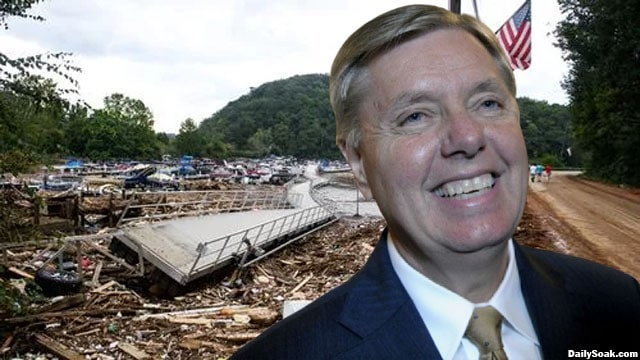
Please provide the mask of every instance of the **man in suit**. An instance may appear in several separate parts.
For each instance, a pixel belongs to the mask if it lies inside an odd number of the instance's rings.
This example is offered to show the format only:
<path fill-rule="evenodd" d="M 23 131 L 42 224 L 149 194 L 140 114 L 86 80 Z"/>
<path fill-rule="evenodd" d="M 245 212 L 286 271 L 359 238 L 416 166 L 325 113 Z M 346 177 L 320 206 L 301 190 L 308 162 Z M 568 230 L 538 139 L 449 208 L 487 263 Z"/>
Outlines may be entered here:
<path fill-rule="evenodd" d="M 337 144 L 349 163 L 361 192 L 367 197 L 375 199 L 388 225 L 365 267 L 345 283 L 274 326 L 236 353 L 232 359 L 471 359 L 483 358 L 544 359 L 564 358 L 582 351 L 639 351 L 640 335 L 640 288 L 637 281 L 624 273 L 578 258 L 521 247 L 511 239 L 525 206 L 528 183 L 528 158 L 520 126 L 514 77 L 507 59 L 491 30 L 474 18 L 423 4 L 394 9 L 368 22 L 347 39 L 333 62 L 329 91 L 337 123 Z M 487 318 L 495 319 L 491 335 L 480 329 L 482 340 L 477 340 L 473 324 Z"/>

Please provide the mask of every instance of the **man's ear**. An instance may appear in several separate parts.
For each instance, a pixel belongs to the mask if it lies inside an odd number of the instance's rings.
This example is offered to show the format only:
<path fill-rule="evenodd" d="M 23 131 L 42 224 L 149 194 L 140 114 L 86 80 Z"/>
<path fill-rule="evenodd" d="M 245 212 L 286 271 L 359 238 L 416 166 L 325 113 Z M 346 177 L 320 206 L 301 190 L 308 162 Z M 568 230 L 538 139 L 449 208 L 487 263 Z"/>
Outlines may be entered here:
<path fill-rule="evenodd" d="M 372 199 L 372 195 L 370 187 L 368 183 L 366 175 L 363 164 L 363 160 L 358 149 L 347 145 L 345 141 L 340 141 L 337 145 L 350 167 L 356 181 L 358 188 L 363 195 L 365 199 L 369 200 Z"/>

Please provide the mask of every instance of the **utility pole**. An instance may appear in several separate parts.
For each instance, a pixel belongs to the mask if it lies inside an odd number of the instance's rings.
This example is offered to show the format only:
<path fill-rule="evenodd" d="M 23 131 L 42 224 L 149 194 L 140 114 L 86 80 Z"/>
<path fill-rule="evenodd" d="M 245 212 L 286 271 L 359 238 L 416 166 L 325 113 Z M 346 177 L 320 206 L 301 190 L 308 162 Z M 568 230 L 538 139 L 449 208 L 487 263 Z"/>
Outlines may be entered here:
<path fill-rule="evenodd" d="M 449 10 L 454 13 L 459 14 L 461 13 L 461 4 L 460 0 L 449 0 Z"/>

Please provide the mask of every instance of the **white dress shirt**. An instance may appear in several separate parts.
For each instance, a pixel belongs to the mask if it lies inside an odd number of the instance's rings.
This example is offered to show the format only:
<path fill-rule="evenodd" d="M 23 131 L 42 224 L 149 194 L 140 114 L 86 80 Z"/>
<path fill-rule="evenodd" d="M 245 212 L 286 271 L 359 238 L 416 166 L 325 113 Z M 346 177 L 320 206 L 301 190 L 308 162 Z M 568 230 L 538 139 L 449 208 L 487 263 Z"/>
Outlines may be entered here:
<path fill-rule="evenodd" d="M 397 251 L 389 235 L 387 239 L 391 262 L 396 273 L 414 303 L 438 350 L 444 360 L 474 360 L 479 358 L 479 351 L 464 335 L 469 320 L 475 307 L 490 305 L 500 312 L 504 319 L 501 331 L 505 351 L 510 360 L 527 359 L 541 359 L 540 345 L 532 324 L 520 287 L 520 280 L 511 239 L 508 244 L 509 260 L 505 275 L 500 285 L 490 300 L 486 303 L 475 304 L 455 293 L 434 282 L 420 273 L 408 264 Z"/>

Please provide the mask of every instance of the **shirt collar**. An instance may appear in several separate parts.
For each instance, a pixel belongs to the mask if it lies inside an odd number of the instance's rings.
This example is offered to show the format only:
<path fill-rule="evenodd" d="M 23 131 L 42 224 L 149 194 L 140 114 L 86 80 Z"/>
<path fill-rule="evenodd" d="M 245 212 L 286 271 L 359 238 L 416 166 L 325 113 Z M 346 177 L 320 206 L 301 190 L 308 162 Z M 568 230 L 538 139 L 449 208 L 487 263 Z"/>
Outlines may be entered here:
<path fill-rule="evenodd" d="M 501 313 L 508 325 L 537 345 L 540 345 L 529 315 L 524 298 L 522 294 L 519 273 L 517 270 L 513 240 L 510 240 L 508 244 L 509 260 L 506 272 L 502 282 L 492 297 L 488 304 L 492 306 Z"/>
<path fill-rule="evenodd" d="M 435 344 L 443 359 L 452 359 L 460 344 L 472 313 L 475 306 L 480 306 L 488 304 L 474 304 L 466 299 L 438 284 L 420 273 L 407 263 L 397 251 L 389 234 L 387 240 L 390 258 L 393 267 L 400 280 L 416 307 Z M 516 264 L 512 240 L 508 240 L 509 262 L 502 282 L 488 303 L 496 308 L 504 317 L 506 323 L 538 345 L 539 343 L 528 313 L 520 288 L 520 280 Z"/>

